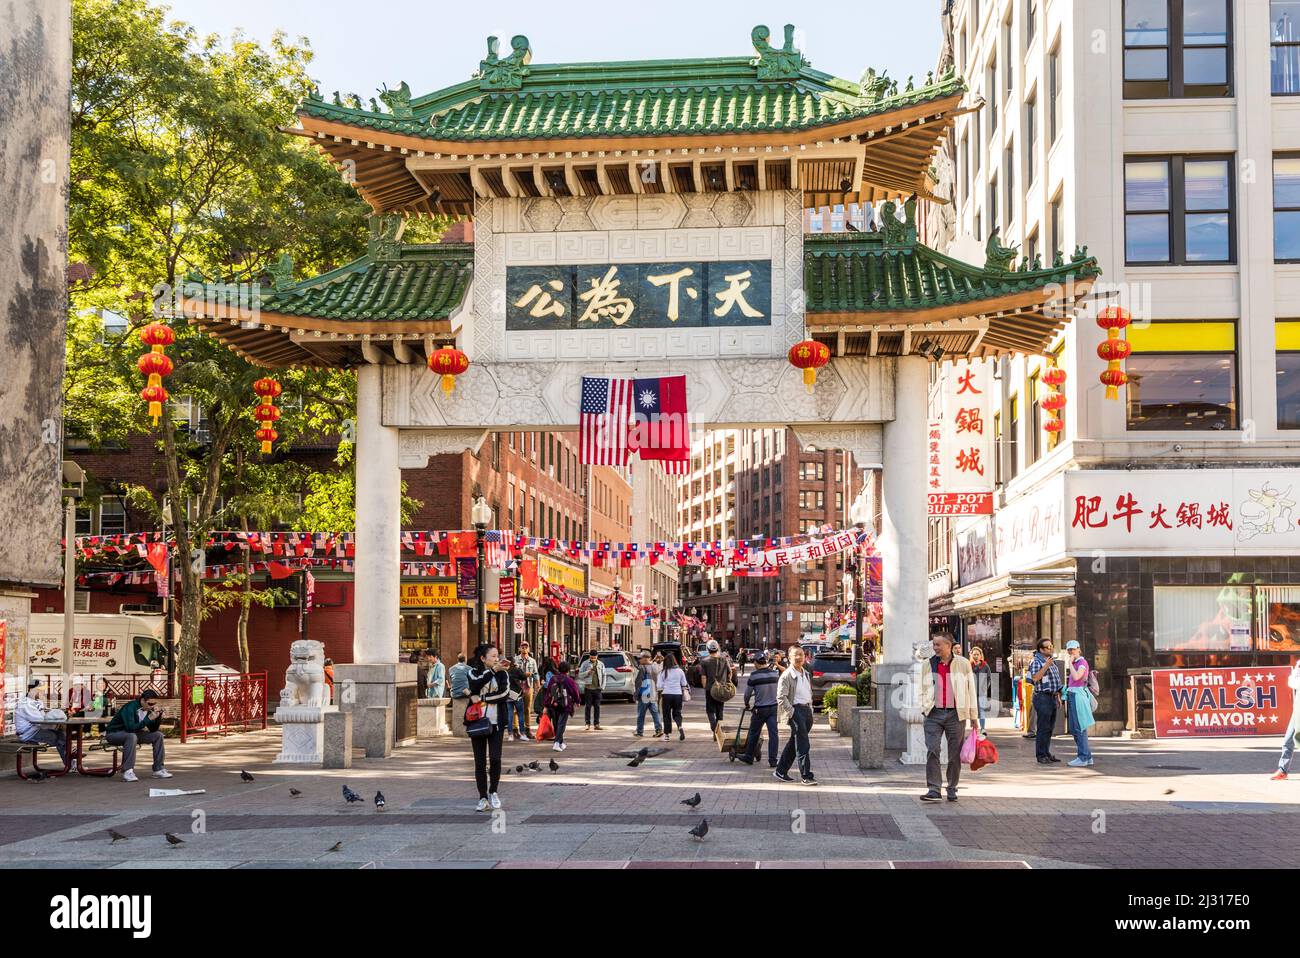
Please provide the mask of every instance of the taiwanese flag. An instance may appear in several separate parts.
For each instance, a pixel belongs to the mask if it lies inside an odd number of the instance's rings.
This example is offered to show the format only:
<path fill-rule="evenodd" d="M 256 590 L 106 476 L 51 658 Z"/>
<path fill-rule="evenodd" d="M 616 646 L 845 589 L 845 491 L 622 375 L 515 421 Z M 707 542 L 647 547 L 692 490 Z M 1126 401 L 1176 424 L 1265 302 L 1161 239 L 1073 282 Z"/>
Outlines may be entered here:
<path fill-rule="evenodd" d="M 673 376 L 633 380 L 633 418 L 629 447 L 637 452 L 643 460 L 659 460 L 670 473 L 688 471 L 690 455 L 690 441 L 685 376 Z"/>

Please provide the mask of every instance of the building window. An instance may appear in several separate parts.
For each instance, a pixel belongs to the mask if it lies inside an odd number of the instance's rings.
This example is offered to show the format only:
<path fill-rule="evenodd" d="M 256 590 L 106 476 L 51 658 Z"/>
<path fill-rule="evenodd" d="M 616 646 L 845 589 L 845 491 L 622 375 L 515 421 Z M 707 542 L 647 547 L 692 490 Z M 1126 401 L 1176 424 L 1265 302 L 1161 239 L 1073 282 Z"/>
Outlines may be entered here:
<path fill-rule="evenodd" d="M 1151 98 L 1222 97 L 1231 96 L 1230 59 L 1231 38 L 1228 0 L 1124 0 L 1124 95 L 1126 99 Z"/>
<path fill-rule="evenodd" d="M 1130 265 L 1152 264 L 1231 263 L 1236 258 L 1233 233 L 1234 203 L 1230 157 L 1129 157 L 1125 164 L 1126 262 Z"/>
<path fill-rule="evenodd" d="M 1025 28 L 1026 48 L 1032 43 L 1036 33 L 1036 28 L 1037 0 L 1025 0 Z"/>
<path fill-rule="evenodd" d="M 1127 361 L 1127 429 L 1135 431 L 1237 429 L 1235 322 L 1229 321 L 1198 322 L 1156 321 L 1144 326 L 1130 326 L 1126 333 L 1133 350 Z"/>
<path fill-rule="evenodd" d="M 1277 358 L 1277 416 L 1279 429 L 1300 429 L 1300 320 L 1277 321 L 1275 335 Z"/>
<path fill-rule="evenodd" d="M 824 492 L 819 490 L 801 490 L 799 493 L 799 504 L 800 508 L 805 510 L 812 509 L 824 510 Z"/>
<path fill-rule="evenodd" d="M 977 113 L 973 117 L 974 127 L 974 133 L 972 143 L 972 169 L 978 171 L 981 167 L 982 145 L 982 120 L 981 115 Z"/>
<path fill-rule="evenodd" d="M 1157 586 L 1153 588 L 1155 653 L 1162 653 L 1251 651 L 1252 586 Z"/>
<path fill-rule="evenodd" d="M 93 515 L 93 510 L 89 507 L 76 509 L 75 528 L 75 534 L 78 536 L 88 536 L 94 534 Z"/>
<path fill-rule="evenodd" d="M 988 133 L 991 143 L 998 124 L 998 82 L 996 53 L 988 64 L 986 71 L 986 82 L 985 86 L 988 97 Z"/>
<path fill-rule="evenodd" d="M 1273 165 L 1274 249 L 1275 260 L 1279 262 L 1300 262 L 1300 155 L 1294 154 L 1274 156 Z"/>
<path fill-rule="evenodd" d="M 824 481 L 824 463 L 821 461 L 805 461 L 800 463 L 800 479 L 804 481 Z"/>
<path fill-rule="evenodd" d="M 1027 442 L 1026 455 L 1027 464 L 1031 464 L 1039 459 L 1043 452 L 1042 433 L 1042 412 L 1041 408 L 1042 386 L 1039 373 L 1035 372 L 1029 379 L 1026 393 L 1029 400 L 1029 419 L 1026 438 Z"/>
<path fill-rule="evenodd" d="M 1061 50 L 1059 40 L 1049 53 L 1047 66 L 1048 82 L 1048 129 L 1049 143 L 1055 144 L 1061 131 L 1062 124 L 1061 101 L 1062 97 L 1061 82 Z"/>
<path fill-rule="evenodd" d="M 1014 202 L 1015 198 L 1014 153 L 1014 141 L 1009 141 L 1004 151 L 1003 164 L 1005 215 L 1004 222 L 1009 225 L 1015 220 L 1015 209 Z"/>
<path fill-rule="evenodd" d="M 100 519 L 99 535 L 107 536 L 124 534 L 126 530 L 126 518 L 123 503 L 120 498 L 104 498 L 101 502 L 99 507 Z"/>
<path fill-rule="evenodd" d="M 993 174 L 989 177 L 987 200 L 987 209 L 989 217 L 989 228 L 990 234 L 999 231 L 998 211 L 999 205 L 998 181 L 997 175 Z"/>
<path fill-rule="evenodd" d="M 806 603 L 821 602 L 824 598 L 825 585 L 824 580 L 819 579 L 815 580 L 800 580 L 800 601 Z"/>
<path fill-rule="evenodd" d="M 1002 421 L 1001 412 L 993 414 L 994 465 L 994 477 L 995 485 L 1001 485 L 1003 481 L 1002 458 L 1003 454 L 1002 441 Z"/>
<path fill-rule="evenodd" d="M 1056 252 L 1065 250 L 1065 241 L 1063 223 L 1063 198 L 1059 193 L 1056 198 L 1051 201 L 1049 213 L 1050 244 L 1050 254 L 1054 257 Z"/>
<path fill-rule="evenodd" d="M 1300 94 L 1300 0 L 1270 0 L 1270 21 L 1272 93 L 1282 95 Z"/>
<path fill-rule="evenodd" d="M 835 467 L 835 483 L 841 483 L 844 481 L 843 474 L 843 464 L 840 462 L 836 462 Z"/>
<path fill-rule="evenodd" d="M 1008 480 L 1015 478 L 1019 470 L 1019 438 L 1021 423 L 1019 397 L 1013 394 L 1009 401 L 1009 425 L 1007 447 L 1007 472 Z"/>
<path fill-rule="evenodd" d="M 1032 266 L 1039 254 L 1039 233 L 1036 226 L 1030 233 L 1025 241 L 1024 254 L 1027 259 Z"/>
<path fill-rule="evenodd" d="M 1036 163 L 1037 141 L 1036 110 L 1036 92 L 1027 99 L 1025 106 L 1024 126 L 1025 158 L 1026 163 L 1025 182 L 1027 186 L 1035 182 L 1037 173 Z"/>

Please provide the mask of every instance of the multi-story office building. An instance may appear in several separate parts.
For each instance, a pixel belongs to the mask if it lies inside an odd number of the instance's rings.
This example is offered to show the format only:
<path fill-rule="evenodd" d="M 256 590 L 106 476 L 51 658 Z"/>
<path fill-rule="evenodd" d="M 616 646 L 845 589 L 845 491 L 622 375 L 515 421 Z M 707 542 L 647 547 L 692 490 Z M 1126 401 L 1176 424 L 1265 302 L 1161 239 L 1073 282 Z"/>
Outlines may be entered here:
<path fill-rule="evenodd" d="M 589 466 L 587 509 L 592 541 L 618 543 L 632 541 L 632 492 L 630 467 Z M 633 588 L 632 567 L 623 568 L 616 564 L 590 565 L 589 595 L 606 599 L 618 591 L 626 595 Z M 617 614 L 613 623 L 588 619 L 589 647 L 628 649 L 631 638 L 631 624 L 625 615 Z"/>
<path fill-rule="evenodd" d="M 695 431 L 692 442 L 691 470 L 680 479 L 678 498 L 678 540 L 691 542 L 714 542 L 737 538 L 735 477 L 738 460 L 739 430 L 706 430 Z M 686 613 L 708 620 L 710 633 L 721 643 L 733 642 L 737 634 L 736 579 L 722 566 L 688 565 L 681 570 L 679 602 Z"/>
<path fill-rule="evenodd" d="M 991 424 L 996 440 L 994 516 L 938 521 L 932 533 L 932 611 L 959 619 L 969 643 L 983 645 L 1008 690 L 1039 636 L 1079 640 L 1102 677 L 1102 720 L 1122 721 L 1129 675 L 1155 667 L 1265 664 L 1300 647 L 1293 628 L 1300 615 L 1300 534 L 1294 518 L 1300 473 L 1300 119 L 1300 3 L 1289 0 L 956 0 L 946 6 L 947 50 L 982 107 L 959 118 L 951 132 L 943 195 L 953 198 L 951 214 L 932 211 L 926 223 L 930 238 L 952 235 L 951 252 L 969 255 L 997 229 L 1000 243 L 1046 263 L 1084 243 L 1104 268 L 1090 308 L 1065 327 L 1049 352 L 1068 373 L 1062 431 L 1044 432 L 1044 355 L 998 360 Z M 1116 399 L 1105 398 L 1096 312 L 1112 304 L 1129 310 L 1127 380 Z"/>
<path fill-rule="evenodd" d="M 632 497 L 631 540 L 637 543 L 676 541 L 678 537 L 677 520 L 678 476 L 668 474 L 661 463 L 633 457 L 631 461 Z M 678 568 L 674 562 L 652 564 L 640 563 L 631 569 L 633 596 L 646 604 L 653 604 L 664 610 L 673 610 L 677 607 L 678 585 Z M 633 623 L 632 648 L 649 648 L 654 641 L 667 637 L 662 625 L 651 628 L 639 621 Z"/>

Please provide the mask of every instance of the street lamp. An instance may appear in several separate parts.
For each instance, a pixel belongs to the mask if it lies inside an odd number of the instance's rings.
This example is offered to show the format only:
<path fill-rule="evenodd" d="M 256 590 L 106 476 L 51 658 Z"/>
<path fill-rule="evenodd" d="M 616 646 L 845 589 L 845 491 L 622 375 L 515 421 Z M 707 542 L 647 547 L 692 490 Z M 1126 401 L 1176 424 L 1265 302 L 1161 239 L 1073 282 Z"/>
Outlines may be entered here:
<path fill-rule="evenodd" d="M 616 573 L 614 580 L 614 592 L 613 615 L 611 622 L 611 627 L 610 638 L 611 644 L 615 644 L 614 637 L 616 629 L 620 629 L 617 622 L 619 607 L 619 599 L 623 582 L 621 574 Z M 621 647 L 621 631 L 619 631 L 620 640 L 617 644 Z"/>
<path fill-rule="evenodd" d="M 864 597 L 865 559 L 860 550 L 860 546 L 855 543 L 851 569 L 854 577 L 855 638 L 852 651 L 851 664 L 856 673 L 863 640 Z M 863 531 L 866 523 L 870 518 L 870 512 L 866 499 L 866 488 L 856 497 L 850 509 L 850 518 L 859 534 Z"/>
<path fill-rule="evenodd" d="M 479 495 L 474 500 L 471 511 L 471 521 L 476 531 L 477 558 L 476 579 L 476 611 L 478 643 L 481 647 L 486 641 L 486 614 L 485 591 L 485 531 L 493 515 L 485 498 Z"/>
<path fill-rule="evenodd" d="M 66 498 L 65 518 L 64 574 L 63 652 L 62 664 L 65 673 L 70 671 L 71 655 L 75 633 L 75 599 L 76 521 L 77 501 L 84 496 L 86 475 L 83 469 L 75 462 L 65 459 L 62 463 L 62 495 Z"/>

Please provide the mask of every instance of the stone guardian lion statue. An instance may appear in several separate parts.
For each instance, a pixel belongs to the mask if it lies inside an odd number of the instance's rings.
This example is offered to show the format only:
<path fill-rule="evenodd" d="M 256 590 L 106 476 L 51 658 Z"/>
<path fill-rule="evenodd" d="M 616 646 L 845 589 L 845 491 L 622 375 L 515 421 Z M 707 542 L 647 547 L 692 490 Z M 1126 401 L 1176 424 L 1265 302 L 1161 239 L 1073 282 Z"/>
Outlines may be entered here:
<path fill-rule="evenodd" d="M 285 686 L 281 691 L 280 708 L 300 706 L 321 707 L 327 703 L 326 686 L 324 674 L 324 664 L 325 660 L 323 643 L 315 640 L 299 640 L 292 642 L 290 649 L 290 664 L 286 671 Z"/>

